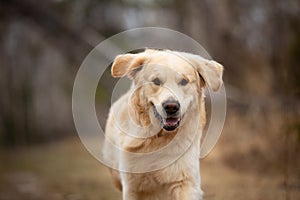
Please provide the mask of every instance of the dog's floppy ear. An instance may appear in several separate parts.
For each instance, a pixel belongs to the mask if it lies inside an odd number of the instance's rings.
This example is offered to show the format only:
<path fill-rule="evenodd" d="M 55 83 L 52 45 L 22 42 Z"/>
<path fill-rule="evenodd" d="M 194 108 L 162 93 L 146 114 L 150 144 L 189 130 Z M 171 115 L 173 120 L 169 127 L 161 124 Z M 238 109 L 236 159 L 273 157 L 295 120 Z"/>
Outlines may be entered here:
<path fill-rule="evenodd" d="M 136 74 L 142 67 L 144 63 L 147 58 L 147 54 L 144 52 L 140 53 L 134 54 L 127 53 L 129 54 L 123 54 L 116 57 L 112 65 L 111 72 L 112 76 L 117 78 L 118 77 L 128 76 L 130 78 L 134 78 L 134 77 Z"/>
<path fill-rule="evenodd" d="M 181 53 L 181 55 L 185 57 L 190 64 L 192 64 L 196 69 L 207 85 L 214 91 L 218 91 L 221 86 L 223 82 L 222 80 L 223 70 L 223 66 L 217 62 L 215 61 L 206 59 L 198 55 L 196 55 L 188 53 Z"/>
<path fill-rule="evenodd" d="M 197 70 L 199 73 L 204 79 L 206 84 L 214 91 L 218 91 L 222 85 L 223 81 L 222 79 L 223 73 L 223 66 L 219 63 L 215 61 L 211 60 L 207 60 L 202 58 L 199 56 L 199 57 L 204 60 L 198 61 Z"/>

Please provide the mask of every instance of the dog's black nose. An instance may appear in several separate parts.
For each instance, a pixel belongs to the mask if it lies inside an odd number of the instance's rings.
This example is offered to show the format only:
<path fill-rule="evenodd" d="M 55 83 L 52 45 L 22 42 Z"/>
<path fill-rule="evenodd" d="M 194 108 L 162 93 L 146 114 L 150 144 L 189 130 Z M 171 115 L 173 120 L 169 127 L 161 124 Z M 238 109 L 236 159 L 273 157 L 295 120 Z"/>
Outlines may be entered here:
<path fill-rule="evenodd" d="M 162 104 L 162 105 L 167 115 L 173 115 L 177 114 L 177 113 L 179 110 L 180 109 L 180 105 L 178 101 L 167 101 Z"/>

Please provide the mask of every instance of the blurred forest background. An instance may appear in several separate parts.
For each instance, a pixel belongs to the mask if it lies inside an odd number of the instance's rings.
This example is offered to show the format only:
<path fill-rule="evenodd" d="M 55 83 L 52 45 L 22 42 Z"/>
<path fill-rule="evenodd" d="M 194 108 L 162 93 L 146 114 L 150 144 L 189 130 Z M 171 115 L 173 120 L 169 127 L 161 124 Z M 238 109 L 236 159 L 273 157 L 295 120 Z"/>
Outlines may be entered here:
<path fill-rule="evenodd" d="M 251 0 L 203 0 L 199 1 L 185 0 L 57 0 L 0 0 L 0 7 L 0 152 L 0 199 L 120 199 L 120 193 L 114 190 L 108 173 L 105 168 L 90 156 L 79 141 L 72 118 L 71 99 L 74 78 L 81 63 L 87 55 L 95 46 L 106 38 L 128 29 L 147 26 L 158 26 L 173 29 L 186 34 L 201 43 L 214 59 L 223 64 L 225 68 L 224 77 L 228 100 L 227 117 L 223 132 L 217 146 L 208 158 L 202 160 L 202 181 L 206 199 L 300 199 L 300 193 L 300 0 Z M 107 113 L 109 107 L 110 81 L 99 87 L 96 98 L 98 112 Z M 99 119 L 103 125 L 106 119 Z"/>

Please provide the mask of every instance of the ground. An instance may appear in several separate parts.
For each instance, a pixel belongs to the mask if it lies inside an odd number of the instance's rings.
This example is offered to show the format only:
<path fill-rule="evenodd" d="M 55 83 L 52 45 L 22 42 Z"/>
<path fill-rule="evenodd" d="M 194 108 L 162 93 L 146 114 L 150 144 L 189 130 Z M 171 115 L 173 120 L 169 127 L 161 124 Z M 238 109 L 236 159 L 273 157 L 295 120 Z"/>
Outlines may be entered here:
<path fill-rule="evenodd" d="M 121 199 L 121 193 L 114 188 L 107 168 L 95 159 L 87 152 L 78 138 L 74 138 L 50 144 L 1 152 L 0 179 L 0 200 L 18 200 L 16 199 L 29 200 L 42 199 L 49 200 L 58 200 L 62 199 L 73 200 L 79 200 L 83 199 L 94 200 L 108 200 Z M 236 170 L 224 163 L 220 157 L 220 149 L 216 148 L 209 156 L 201 161 L 202 188 L 204 191 L 204 199 L 209 200 L 229 199 L 260 200 L 258 199 L 266 200 L 299 199 L 300 195 L 300 191 L 299 187 L 291 189 L 287 192 L 284 182 L 284 176 L 281 174 L 262 173 L 258 174 Z"/>

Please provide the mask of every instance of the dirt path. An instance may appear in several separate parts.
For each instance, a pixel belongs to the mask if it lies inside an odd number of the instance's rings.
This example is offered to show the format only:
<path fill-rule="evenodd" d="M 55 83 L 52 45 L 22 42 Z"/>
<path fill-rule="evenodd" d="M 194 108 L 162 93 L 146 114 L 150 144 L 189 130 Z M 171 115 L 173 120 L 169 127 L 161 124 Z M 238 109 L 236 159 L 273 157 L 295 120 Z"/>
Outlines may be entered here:
<path fill-rule="evenodd" d="M 100 200 L 121 199 L 121 195 L 113 186 L 108 172 L 106 168 L 92 157 L 88 153 L 77 139 L 52 144 L 48 145 L 14 151 L 1 152 L 0 183 L 0 200 L 10 200 L 19 199 L 26 200 L 32 199 L 59 200 L 61 199 L 74 200 L 86 199 L 91 200 Z M 205 195 L 206 200 L 234 199 L 253 200 L 284 200 L 288 195 L 290 199 L 300 199 L 300 187 L 291 188 L 287 195 L 286 190 L 283 184 L 283 175 L 266 175 L 240 172 L 231 168 L 223 163 L 218 154 L 218 149 L 207 158 L 202 161 L 201 165 L 202 185 Z"/>

